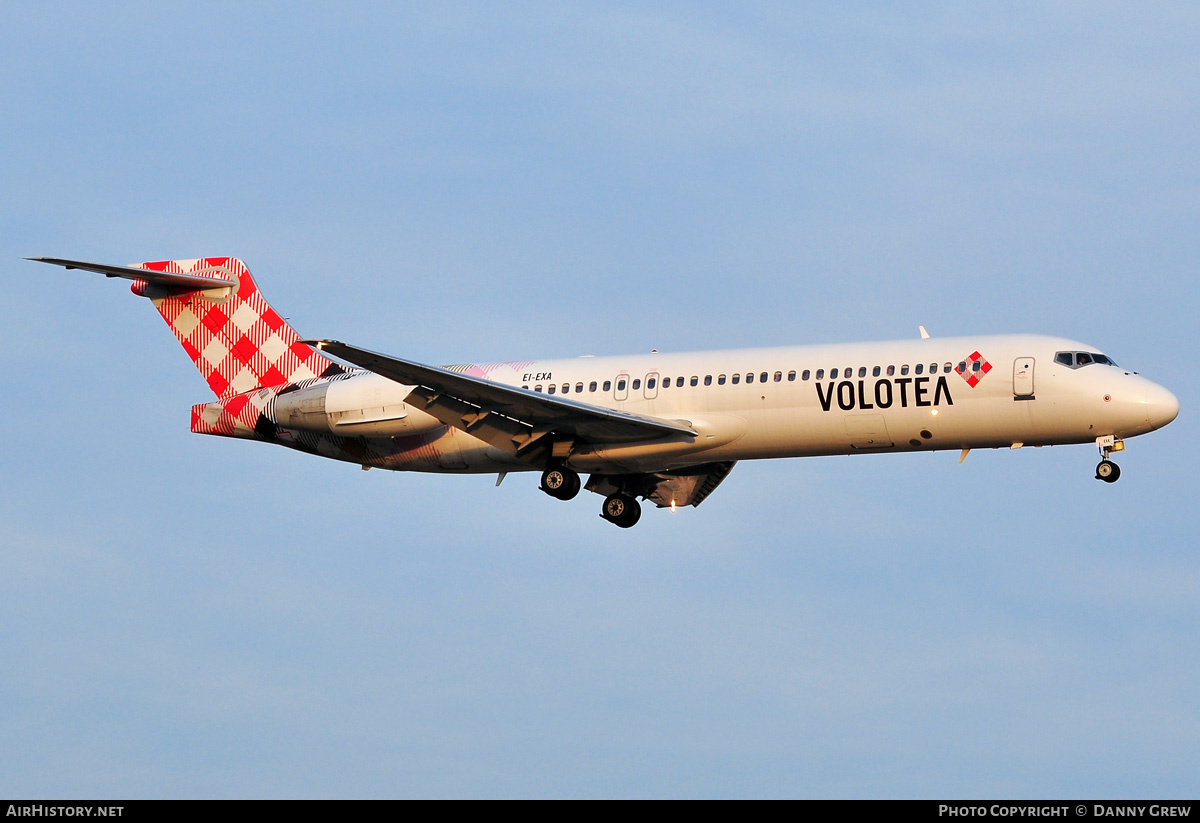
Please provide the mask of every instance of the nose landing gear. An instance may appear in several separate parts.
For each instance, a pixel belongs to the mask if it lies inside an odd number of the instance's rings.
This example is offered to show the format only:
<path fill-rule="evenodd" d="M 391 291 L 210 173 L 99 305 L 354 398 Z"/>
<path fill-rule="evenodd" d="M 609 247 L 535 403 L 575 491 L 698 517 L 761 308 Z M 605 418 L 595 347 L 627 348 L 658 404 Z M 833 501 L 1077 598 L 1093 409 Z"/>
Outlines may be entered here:
<path fill-rule="evenodd" d="M 1120 468 L 1116 463 L 1108 459 L 1111 452 L 1124 450 L 1124 442 L 1111 435 L 1097 438 L 1096 442 L 1103 458 L 1096 468 L 1096 479 L 1109 483 L 1116 482 L 1120 476 Z"/>

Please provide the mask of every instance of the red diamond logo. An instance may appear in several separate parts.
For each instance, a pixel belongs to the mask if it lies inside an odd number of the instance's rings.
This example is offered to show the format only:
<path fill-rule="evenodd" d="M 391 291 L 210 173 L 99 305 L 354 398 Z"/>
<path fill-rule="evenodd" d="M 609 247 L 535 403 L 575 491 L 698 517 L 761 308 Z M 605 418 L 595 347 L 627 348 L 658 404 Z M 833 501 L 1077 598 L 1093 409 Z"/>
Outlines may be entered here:
<path fill-rule="evenodd" d="M 960 374 L 970 387 L 974 388 L 988 372 L 992 369 L 992 365 L 976 350 L 970 356 L 955 367 L 955 371 Z"/>

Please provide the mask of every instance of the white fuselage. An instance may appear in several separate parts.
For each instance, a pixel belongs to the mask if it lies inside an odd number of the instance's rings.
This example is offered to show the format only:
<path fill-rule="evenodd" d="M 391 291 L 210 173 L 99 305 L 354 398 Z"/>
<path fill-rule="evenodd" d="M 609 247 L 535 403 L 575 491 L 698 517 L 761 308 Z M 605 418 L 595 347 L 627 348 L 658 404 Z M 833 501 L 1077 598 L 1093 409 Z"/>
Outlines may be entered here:
<path fill-rule="evenodd" d="M 1103 363 L 1069 367 L 1055 360 L 1057 352 L 1099 352 L 1086 344 L 1048 336 L 1004 335 L 680 353 L 668 353 L 483 364 L 448 368 L 498 383 L 690 425 L 698 437 L 670 436 L 657 441 L 576 448 L 565 463 L 578 471 L 613 473 L 660 471 L 715 461 L 882 452 L 1089 443 L 1102 436 L 1129 437 L 1156 429 L 1175 419 L 1179 405 L 1171 392 L 1127 370 Z M 279 426 L 397 442 L 392 459 L 375 465 L 399 469 L 466 472 L 508 471 L 534 468 L 404 403 L 411 388 L 363 371 L 330 383 L 326 399 L 312 409 L 322 420 L 281 416 Z M 423 435 L 411 461 L 404 459 L 403 439 Z M 438 459 L 428 460 L 430 446 Z"/>

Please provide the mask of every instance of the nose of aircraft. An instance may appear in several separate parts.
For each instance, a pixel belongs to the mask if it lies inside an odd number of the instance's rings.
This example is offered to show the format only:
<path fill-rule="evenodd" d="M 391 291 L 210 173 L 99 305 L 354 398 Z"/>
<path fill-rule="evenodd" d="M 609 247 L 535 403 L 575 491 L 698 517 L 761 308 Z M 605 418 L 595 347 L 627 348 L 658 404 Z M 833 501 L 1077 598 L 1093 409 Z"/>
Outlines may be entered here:
<path fill-rule="evenodd" d="M 1179 402 L 1174 394 L 1160 385 L 1153 384 L 1148 387 L 1144 401 L 1147 421 L 1154 429 L 1161 428 L 1175 419 L 1179 411 Z"/>

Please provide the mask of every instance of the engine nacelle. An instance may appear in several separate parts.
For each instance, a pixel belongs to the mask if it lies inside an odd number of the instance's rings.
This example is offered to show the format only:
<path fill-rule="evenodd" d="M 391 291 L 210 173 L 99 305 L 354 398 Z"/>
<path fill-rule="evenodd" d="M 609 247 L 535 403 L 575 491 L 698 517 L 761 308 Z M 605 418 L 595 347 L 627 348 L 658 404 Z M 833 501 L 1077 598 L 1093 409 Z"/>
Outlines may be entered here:
<path fill-rule="evenodd" d="M 356 374 L 349 378 L 324 382 L 277 396 L 274 405 L 276 422 L 279 427 L 347 436 L 388 437 L 420 434 L 441 428 L 443 424 L 435 418 L 403 401 L 413 389 L 376 374 Z"/>

